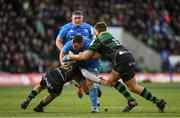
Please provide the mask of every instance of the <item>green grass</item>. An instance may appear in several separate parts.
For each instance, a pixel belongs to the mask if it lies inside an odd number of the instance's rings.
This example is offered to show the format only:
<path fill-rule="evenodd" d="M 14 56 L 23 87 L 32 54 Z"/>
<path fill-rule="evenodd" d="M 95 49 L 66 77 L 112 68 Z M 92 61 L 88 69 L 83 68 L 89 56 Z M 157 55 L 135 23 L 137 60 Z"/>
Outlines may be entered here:
<path fill-rule="evenodd" d="M 32 108 L 47 94 L 47 90 L 43 92 L 35 98 L 30 104 L 27 110 L 24 110 L 20 109 L 20 104 L 29 93 L 32 88 L 33 87 L 0 87 L 0 117 L 180 117 L 180 83 L 170 84 L 172 83 L 166 84 L 152 84 L 146 83 L 148 84 L 141 84 L 146 87 L 155 95 L 161 98 L 164 98 L 168 103 L 166 107 L 166 112 L 164 113 L 157 113 L 157 111 L 156 106 L 137 95 L 133 94 L 132 95 L 136 98 L 138 102 L 138 106 L 135 108 L 129 113 L 123 113 L 122 110 L 125 105 L 126 105 L 126 101 L 125 98 L 113 89 L 105 87 L 102 87 L 103 93 L 102 97 L 98 99 L 101 103 L 100 112 L 95 114 L 90 113 L 91 109 L 90 101 L 88 96 L 84 95 L 82 99 L 79 99 L 76 94 L 73 86 L 65 86 L 63 91 L 61 95 L 50 104 L 46 107 L 46 112 L 44 113 L 37 113 L 32 111 Z M 105 106 L 106 108 L 107 106 L 108 110 L 106 113 L 104 110 Z"/>

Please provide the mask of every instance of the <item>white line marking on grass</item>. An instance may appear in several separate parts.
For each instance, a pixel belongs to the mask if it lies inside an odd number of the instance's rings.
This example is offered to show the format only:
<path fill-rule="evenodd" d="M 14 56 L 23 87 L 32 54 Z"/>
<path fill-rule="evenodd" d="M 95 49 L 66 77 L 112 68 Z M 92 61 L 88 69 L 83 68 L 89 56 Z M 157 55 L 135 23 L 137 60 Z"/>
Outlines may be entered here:
<path fill-rule="evenodd" d="M 107 108 L 112 109 L 123 109 L 125 107 L 115 107 L 109 106 L 105 106 L 103 107 L 98 107 L 101 109 Z M 153 109 L 155 107 L 135 107 L 135 109 Z M 180 107 L 166 107 L 166 109 L 180 110 Z"/>

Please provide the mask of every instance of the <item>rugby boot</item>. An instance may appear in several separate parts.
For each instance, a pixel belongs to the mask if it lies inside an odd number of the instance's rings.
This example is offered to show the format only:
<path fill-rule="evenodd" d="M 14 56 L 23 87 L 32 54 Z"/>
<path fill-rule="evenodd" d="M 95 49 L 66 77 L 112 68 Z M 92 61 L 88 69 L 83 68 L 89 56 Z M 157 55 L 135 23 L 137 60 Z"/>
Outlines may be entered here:
<path fill-rule="evenodd" d="M 156 105 L 158 109 L 159 114 L 160 113 L 163 113 L 166 105 L 166 101 L 162 99 L 160 99 Z"/>
<path fill-rule="evenodd" d="M 26 100 L 21 103 L 21 108 L 25 110 L 25 108 L 26 110 L 29 103 L 30 103 L 30 99 L 28 97 Z"/>
<path fill-rule="evenodd" d="M 137 104 L 136 100 L 131 100 L 133 101 L 129 101 L 127 105 L 123 110 L 123 112 L 128 112 L 136 106 L 137 106 Z"/>
<path fill-rule="evenodd" d="M 98 113 L 99 111 L 97 107 L 92 107 L 92 109 L 91 113 Z"/>
<path fill-rule="evenodd" d="M 32 109 L 34 110 L 32 111 L 39 112 L 44 112 L 44 111 L 43 107 L 42 107 L 38 105 Z"/>

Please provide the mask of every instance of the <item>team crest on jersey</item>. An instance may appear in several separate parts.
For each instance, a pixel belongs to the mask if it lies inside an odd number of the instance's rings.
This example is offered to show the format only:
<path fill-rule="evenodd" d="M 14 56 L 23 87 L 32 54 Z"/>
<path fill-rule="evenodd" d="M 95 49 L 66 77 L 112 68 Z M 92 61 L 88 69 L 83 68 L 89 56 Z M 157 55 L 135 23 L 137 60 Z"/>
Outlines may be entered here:
<path fill-rule="evenodd" d="M 85 31 L 87 34 L 88 30 L 89 29 L 84 29 L 84 33 Z"/>
<path fill-rule="evenodd" d="M 74 32 L 72 29 L 68 32 Z"/>

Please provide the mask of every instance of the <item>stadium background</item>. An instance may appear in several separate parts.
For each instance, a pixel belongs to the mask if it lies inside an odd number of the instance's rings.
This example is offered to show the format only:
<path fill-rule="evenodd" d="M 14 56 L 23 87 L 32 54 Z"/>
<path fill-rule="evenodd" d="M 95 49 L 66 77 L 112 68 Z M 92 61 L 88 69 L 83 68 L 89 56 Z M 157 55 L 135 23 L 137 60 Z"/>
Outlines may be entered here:
<path fill-rule="evenodd" d="M 9 114 L 4 115 L 4 111 L 12 108 L 12 107 L 7 105 L 8 103 L 7 98 L 12 96 L 13 92 L 22 91 L 23 94 L 18 95 L 19 104 L 30 88 L 25 86 L 19 87 L 19 85 L 33 85 L 39 81 L 40 77 L 40 73 L 42 73 L 49 68 L 56 68 L 59 64 L 58 53 L 59 53 L 55 45 L 55 40 L 60 27 L 70 21 L 72 11 L 78 9 L 83 11 L 85 15 L 85 21 L 93 25 L 98 21 L 103 21 L 110 27 L 116 29 L 122 29 L 123 31 L 122 35 L 127 33 L 126 37 L 120 39 L 124 41 L 129 37 L 133 37 L 133 41 L 142 43 L 140 44 L 146 47 L 141 50 L 150 50 L 155 54 L 160 56 L 160 69 L 153 69 L 146 65 L 146 58 L 141 55 L 135 56 L 137 63 L 137 69 L 139 81 L 144 82 L 167 82 L 180 81 L 180 14 L 180 1 L 176 0 L 119 0 L 43 0 L 0 0 L 0 78 L 0 99 L 6 101 L 0 104 L 6 108 L 1 107 L 0 116 L 8 116 Z M 166 96 L 165 90 L 171 93 L 175 93 L 179 94 L 179 83 L 175 83 L 157 84 L 151 83 L 147 85 L 161 96 Z M 101 72 L 106 73 L 110 71 L 110 65 L 105 59 L 102 64 Z M 166 98 L 175 102 L 168 110 L 172 112 L 177 103 L 176 101 L 180 100 L 179 96 L 176 98 Z M 155 61 L 151 55 L 149 55 L 148 59 Z M 72 93 L 68 87 L 67 91 L 74 95 L 76 92 Z M 13 108 L 18 111 L 16 104 Z M 158 64 L 151 63 L 152 67 Z M 102 101 L 106 101 L 106 99 L 102 97 Z M 24 115 L 27 112 L 19 112 Z M 110 89 L 103 88 L 108 92 Z M 126 45 L 131 48 L 133 45 Z M 175 112 L 179 110 L 177 106 Z M 106 76 L 106 74 L 101 74 L 102 76 Z M 15 87 L 11 87 L 10 85 L 15 85 Z M 13 98 L 17 98 L 15 94 Z M 74 115 L 78 117 L 78 114 Z M 84 111 L 81 115 L 83 116 Z M 160 85 L 160 90 L 158 89 Z"/>

